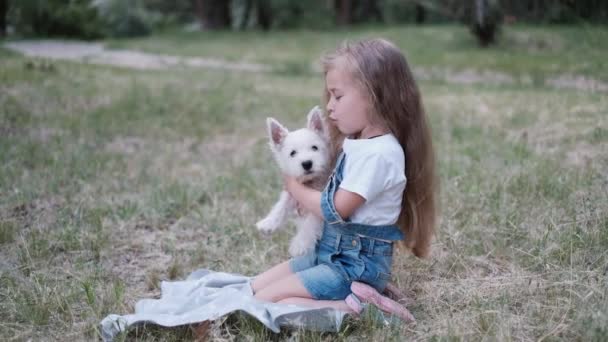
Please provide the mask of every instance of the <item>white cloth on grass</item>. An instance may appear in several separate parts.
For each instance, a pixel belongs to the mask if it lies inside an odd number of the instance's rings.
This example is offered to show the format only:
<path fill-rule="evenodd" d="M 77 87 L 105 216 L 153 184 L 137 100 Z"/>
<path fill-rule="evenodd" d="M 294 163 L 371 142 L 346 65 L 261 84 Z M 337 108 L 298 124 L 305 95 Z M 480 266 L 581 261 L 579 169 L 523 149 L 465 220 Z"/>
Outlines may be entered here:
<path fill-rule="evenodd" d="M 120 333 L 127 330 L 130 326 L 141 324 L 155 324 L 160 326 L 169 327 L 198 323 L 209 320 L 214 320 L 228 314 L 239 311 L 249 314 L 274 332 L 279 332 L 280 327 L 287 327 L 319 331 L 339 331 L 341 324 L 346 313 L 330 308 L 315 308 L 305 307 L 288 304 L 278 304 L 260 301 L 253 297 L 250 282 L 252 278 L 245 276 L 201 269 L 191 273 L 185 281 L 161 282 L 161 299 L 142 299 L 135 305 L 135 314 L 120 315 L 110 314 L 101 321 L 100 325 L 103 341 L 111 341 Z"/>

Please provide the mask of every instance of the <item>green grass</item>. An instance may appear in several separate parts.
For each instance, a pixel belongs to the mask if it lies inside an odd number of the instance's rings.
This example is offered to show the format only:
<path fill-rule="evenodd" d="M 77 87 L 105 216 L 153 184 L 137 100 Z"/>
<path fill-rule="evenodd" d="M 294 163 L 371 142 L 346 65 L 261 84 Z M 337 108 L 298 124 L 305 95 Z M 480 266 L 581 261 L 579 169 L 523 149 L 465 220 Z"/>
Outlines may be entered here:
<path fill-rule="evenodd" d="M 480 49 L 466 27 L 459 25 L 430 26 L 368 27 L 345 31 L 319 31 L 301 30 L 267 33 L 254 31 L 244 32 L 191 32 L 171 31 L 149 37 L 126 40 L 110 41 L 108 46 L 112 48 L 125 48 L 157 53 L 265 63 L 287 73 L 300 73 L 308 71 L 318 60 L 322 53 L 329 51 L 345 39 L 355 40 L 366 37 L 384 37 L 393 41 L 403 49 L 411 63 L 417 68 L 425 70 L 432 68 L 447 72 L 467 69 L 500 72 L 515 78 L 525 78 L 532 82 L 538 82 L 549 76 L 568 74 L 583 75 L 608 82 L 607 62 L 605 56 L 608 51 L 608 28 L 601 26 L 554 26 L 540 27 L 520 25 L 504 27 L 499 39 L 499 44 L 486 49 Z"/>
<path fill-rule="evenodd" d="M 381 35 L 399 42 L 415 68 L 450 70 L 456 73 L 466 69 L 491 70 L 514 78 L 529 77 L 533 82 L 507 83 L 485 79 L 469 85 L 432 77 L 420 83 L 437 150 L 441 183 L 441 219 L 432 259 L 424 262 L 402 254 L 395 257 L 394 280 L 416 298 L 410 308 L 419 321 L 415 326 L 379 327 L 371 317 L 349 322 L 336 334 L 289 331 L 274 334 L 252 319 L 237 314 L 215 322 L 211 334 L 215 339 L 294 340 L 604 340 L 607 335 L 608 205 L 606 175 L 608 168 L 608 98 L 605 93 L 549 87 L 535 80 L 571 73 L 608 81 L 603 55 L 606 51 L 604 27 L 509 27 L 502 45 L 486 50 L 477 49 L 465 29 L 453 26 L 426 27 L 370 28 L 350 32 L 196 33 L 171 33 L 143 39 L 109 42 L 112 47 L 274 64 L 283 68 L 281 72 L 252 73 L 199 69 L 148 71 L 35 60 L 0 50 L 0 79 L 0 340 L 86 340 L 98 338 L 98 322 L 109 313 L 131 313 L 136 300 L 158 296 L 160 280 L 183 279 L 192 269 L 205 268 L 254 275 L 287 258 L 291 231 L 281 231 L 268 240 L 260 238 L 253 225 L 273 205 L 281 185 L 266 142 L 264 118 L 273 115 L 290 127 L 302 126 L 308 109 L 319 102 L 323 78 L 308 68 L 320 54 L 344 38 Z M 121 336 L 119 340 L 174 341 L 192 338 L 189 328 L 163 329 L 147 326 Z"/>

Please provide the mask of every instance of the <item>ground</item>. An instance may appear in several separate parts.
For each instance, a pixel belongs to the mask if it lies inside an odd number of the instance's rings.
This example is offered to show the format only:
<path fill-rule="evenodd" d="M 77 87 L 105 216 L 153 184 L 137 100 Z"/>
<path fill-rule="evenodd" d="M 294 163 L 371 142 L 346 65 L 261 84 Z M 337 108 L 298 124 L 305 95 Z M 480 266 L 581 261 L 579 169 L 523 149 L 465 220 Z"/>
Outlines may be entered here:
<path fill-rule="evenodd" d="M 109 313 L 131 313 L 137 300 L 158 295 L 160 280 L 180 279 L 198 267 L 253 275 L 286 258 L 291 231 L 280 232 L 268 240 L 259 236 L 253 225 L 273 205 L 281 185 L 265 138 L 265 116 L 278 117 L 290 127 L 303 126 L 308 109 L 319 103 L 323 82 L 318 70 L 318 57 L 345 38 L 381 36 L 394 40 L 406 53 L 418 79 L 433 130 L 441 182 L 441 218 L 432 258 L 421 261 L 402 253 L 395 258 L 394 281 L 416 299 L 410 308 L 419 324 L 382 329 L 369 320 L 348 323 L 340 333 L 285 332 L 275 335 L 247 317 L 238 316 L 215 322 L 210 331 L 214 339 L 343 340 L 416 340 L 439 339 L 492 340 L 604 340 L 608 334 L 608 151 L 607 30 L 601 27 L 505 27 L 500 46 L 479 50 L 465 28 L 454 26 L 368 28 L 350 32 L 198 33 L 169 33 L 142 39 L 103 42 L 108 48 L 225 61 L 229 65 L 252 64 L 264 66 L 258 71 L 177 64 L 161 68 L 139 69 L 27 57 L 0 49 L 0 340 L 79 340 L 95 338 L 99 321 Z M 187 329 L 147 329 L 125 336 L 129 340 L 180 340 L 190 335 Z"/>

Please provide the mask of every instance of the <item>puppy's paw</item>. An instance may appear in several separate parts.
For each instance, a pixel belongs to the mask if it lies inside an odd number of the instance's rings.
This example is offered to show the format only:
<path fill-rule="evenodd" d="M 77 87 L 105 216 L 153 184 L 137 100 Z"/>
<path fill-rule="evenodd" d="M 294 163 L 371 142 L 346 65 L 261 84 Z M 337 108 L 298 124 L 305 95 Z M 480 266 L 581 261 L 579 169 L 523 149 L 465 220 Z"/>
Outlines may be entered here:
<path fill-rule="evenodd" d="M 315 244 L 310 244 L 305 241 L 297 240 L 292 240 L 292 241 L 290 245 L 289 250 L 290 255 L 294 257 L 304 255 L 314 250 Z"/>
<path fill-rule="evenodd" d="M 257 229 L 264 235 L 269 235 L 279 228 L 278 227 L 273 220 L 266 218 L 257 222 L 256 225 Z"/>

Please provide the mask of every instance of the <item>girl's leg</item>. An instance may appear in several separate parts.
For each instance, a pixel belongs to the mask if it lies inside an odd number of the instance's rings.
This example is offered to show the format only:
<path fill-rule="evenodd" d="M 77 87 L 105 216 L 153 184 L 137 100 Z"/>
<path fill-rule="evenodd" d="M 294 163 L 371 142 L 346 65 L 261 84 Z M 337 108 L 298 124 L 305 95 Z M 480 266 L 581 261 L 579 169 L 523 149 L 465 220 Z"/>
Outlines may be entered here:
<path fill-rule="evenodd" d="M 293 304 L 301 306 L 311 307 L 316 308 L 332 308 L 341 311 L 352 313 L 355 312 L 348 306 L 344 300 L 317 300 L 310 298 L 294 297 L 290 297 L 279 301 L 278 303 L 285 304 Z"/>
<path fill-rule="evenodd" d="M 253 294 L 256 298 L 261 300 L 275 303 L 286 298 L 295 297 L 308 298 L 312 298 L 308 291 L 304 286 L 297 274 L 293 273 L 289 270 L 290 274 L 269 284 Z"/>
<path fill-rule="evenodd" d="M 275 282 L 292 274 L 289 264 L 289 261 L 286 261 L 277 265 L 257 276 L 253 280 L 251 285 L 254 293 L 255 294 L 270 284 Z"/>

